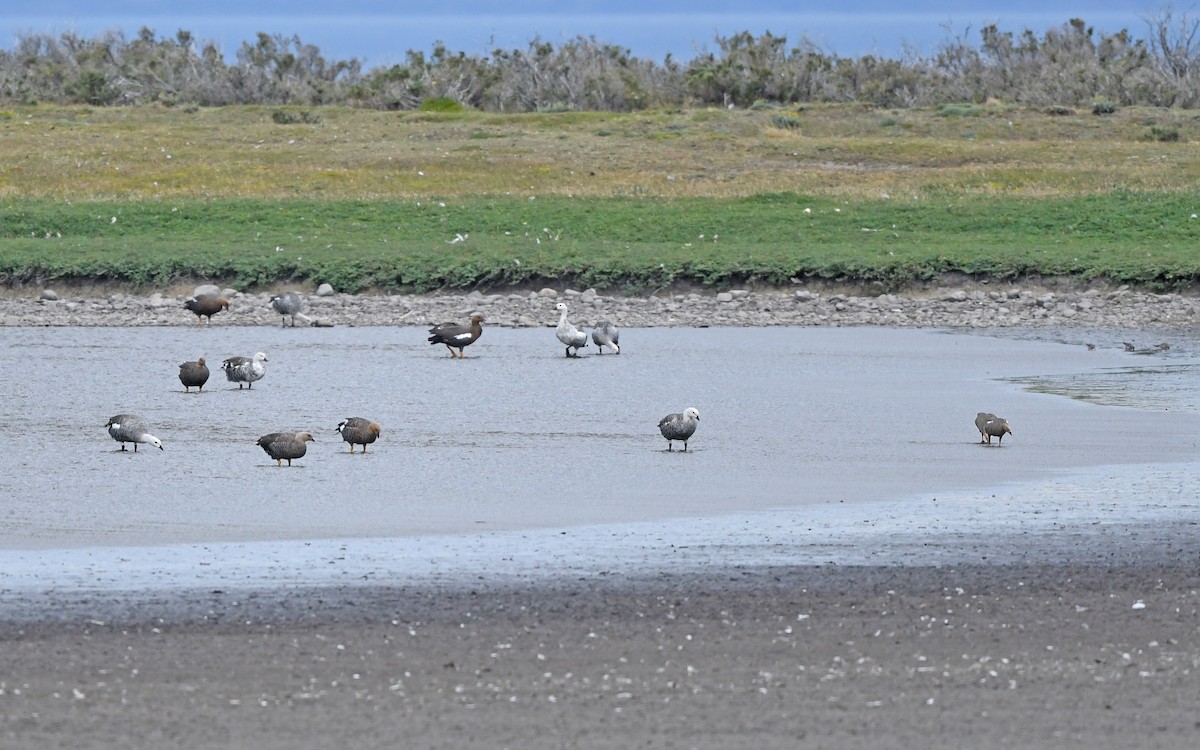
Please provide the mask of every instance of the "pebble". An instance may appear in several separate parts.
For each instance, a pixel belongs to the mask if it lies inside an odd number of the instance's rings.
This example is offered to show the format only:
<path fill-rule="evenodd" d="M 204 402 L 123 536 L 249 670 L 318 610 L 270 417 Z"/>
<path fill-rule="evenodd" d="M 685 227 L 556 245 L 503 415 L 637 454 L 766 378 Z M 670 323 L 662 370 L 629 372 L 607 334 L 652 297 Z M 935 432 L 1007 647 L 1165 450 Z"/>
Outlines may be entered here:
<path fill-rule="evenodd" d="M 314 294 L 304 295 L 307 309 L 327 325 L 429 325 L 448 320 L 464 320 L 477 311 L 485 315 L 488 326 L 542 327 L 557 321 L 556 300 L 564 296 L 572 300 L 572 322 L 584 328 L 606 319 L 620 327 L 785 326 L 998 327 L 1047 327 L 1064 324 L 1076 327 L 1117 328 L 1193 324 L 1200 314 L 1200 295 L 1138 291 L 1125 287 L 1076 291 L 1015 287 L 1003 290 L 935 288 L 902 293 L 862 294 L 826 289 L 710 290 L 658 293 L 647 297 L 605 296 L 590 288 L 583 292 L 547 288 L 532 292 L 437 294 L 340 294 L 325 285 Z M 7 326 L 195 326 L 195 316 L 182 306 L 187 296 L 156 292 L 139 295 L 113 293 L 101 298 L 69 295 L 66 303 L 47 305 L 44 291 L 9 290 L 0 293 L 0 324 Z M 212 325 L 279 326 L 279 317 L 269 305 L 270 293 L 241 293 L 229 289 L 230 309 L 216 318 Z"/>

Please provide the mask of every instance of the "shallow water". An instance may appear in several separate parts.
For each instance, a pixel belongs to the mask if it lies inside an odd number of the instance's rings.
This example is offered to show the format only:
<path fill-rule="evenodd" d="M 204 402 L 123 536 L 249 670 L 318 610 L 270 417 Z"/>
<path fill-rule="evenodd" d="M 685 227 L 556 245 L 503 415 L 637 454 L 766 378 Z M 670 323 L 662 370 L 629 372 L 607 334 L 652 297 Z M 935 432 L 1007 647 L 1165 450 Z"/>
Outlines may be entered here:
<path fill-rule="evenodd" d="M 1055 342 L 876 328 L 630 329 L 622 332 L 622 354 L 566 359 L 550 329 L 488 329 L 464 361 L 452 360 L 418 328 L 214 328 L 0 329 L 0 344 L 9 367 L 0 412 L 7 429 L 0 438 L 0 548 L 27 548 L 409 537 L 721 517 L 746 512 L 915 497 L 924 493 L 1036 482 L 1089 466 L 1126 466 L 1139 477 L 1145 465 L 1192 461 L 1195 452 L 1197 376 L 1184 345 L 1131 369 L 1128 354 Z M 122 453 L 103 428 L 109 416 L 123 412 L 141 413 L 166 447 Z M 259 434 L 286 429 L 312 430 L 318 440 L 294 466 L 279 468 L 254 444 Z M 655 426 L 661 415 L 696 405 L 703 416 L 688 453 L 669 453 Z M 269 356 L 267 376 L 250 390 L 238 390 L 217 368 L 221 358 L 262 351 Z M 346 416 L 366 416 L 383 424 L 383 436 L 365 454 L 350 454 L 333 429 Z M 980 409 L 1000 413 L 1014 425 L 1002 448 L 980 447 L 972 418 Z M 177 364 L 202 354 L 214 373 L 203 394 L 184 394 L 176 378 Z M 1127 373 L 1111 391 L 1138 409 L 1099 406 L 1072 398 L 1115 371 Z M 1168 412 L 1159 405 L 1164 386 L 1175 394 Z"/>

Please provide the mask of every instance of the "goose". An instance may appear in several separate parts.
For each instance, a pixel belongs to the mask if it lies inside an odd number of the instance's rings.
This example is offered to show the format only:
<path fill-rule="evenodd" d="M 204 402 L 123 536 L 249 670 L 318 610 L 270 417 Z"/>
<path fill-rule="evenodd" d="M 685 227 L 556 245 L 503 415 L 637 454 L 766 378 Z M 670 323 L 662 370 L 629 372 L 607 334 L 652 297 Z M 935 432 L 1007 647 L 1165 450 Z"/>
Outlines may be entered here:
<path fill-rule="evenodd" d="M 356 444 L 362 445 L 364 455 L 367 451 L 367 445 L 374 442 L 380 435 L 381 427 L 378 423 L 359 417 L 352 417 L 344 420 L 337 426 L 336 431 L 350 447 L 350 452 L 354 454 L 354 448 Z"/>
<path fill-rule="evenodd" d="M 606 346 L 610 347 L 616 355 L 620 353 L 619 343 L 619 329 L 608 321 L 603 321 L 596 324 L 591 333 L 592 341 L 597 345 L 598 353 L 603 354 L 604 348 Z"/>
<path fill-rule="evenodd" d="M 992 437 L 995 436 L 999 438 L 998 444 L 1002 444 L 1002 441 L 1005 434 L 1012 434 L 1011 428 L 1006 420 L 991 413 L 979 412 L 975 419 L 975 425 L 981 435 L 980 444 L 986 443 L 990 445 Z"/>
<path fill-rule="evenodd" d="M 207 382 L 210 374 L 204 357 L 199 357 L 195 362 L 187 362 L 180 364 L 179 379 L 185 388 L 185 392 L 190 392 L 190 387 L 197 387 L 202 392 L 203 385 Z"/>
<path fill-rule="evenodd" d="M 145 419 L 137 415 L 129 414 L 120 414 L 110 418 L 106 425 L 109 435 L 115 440 L 121 443 L 121 451 L 126 451 L 125 443 L 133 443 L 135 453 L 139 443 L 149 444 L 164 450 L 160 439 L 149 433 L 148 424 Z"/>
<path fill-rule="evenodd" d="M 560 311 L 560 318 L 556 328 L 556 336 L 566 347 L 565 351 L 567 357 L 578 357 L 578 349 L 587 345 L 587 334 L 579 330 L 567 320 L 568 306 L 562 302 L 556 303 L 556 309 Z M 576 349 L 573 355 L 571 349 Z"/>
<path fill-rule="evenodd" d="M 276 460 L 277 466 L 282 466 L 281 461 L 286 459 L 290 467 L 293 459 L 302 458 L 306 453 L 306 441 L 315 441 L 311 433 L 302 431 L 303 432 L 285 432 L 273 433 L 262 436 L 258 439 L 257 443 L 272 459 Z"/>
<path fill-rule="evenodd" d="M 481 323 L 486 319 L 480 314 L 476 314 L 471 317 L 469 325 L 450 322 L 444 323 L 430 327 L 428 340 L 431 345 L 440 343 L 445 345 L 453 357 L 463 358 L 463 349 L 474 342 L 481 336 L 482 330 Z M 458 355 L 453 351 L 458 348 Z"/>
<path fill-rule="evenodd" d="M 211 317 L 223 309 L 228 311 L 229 305 L 228 300 L 215 294 L 200 294 L 188 298 L 184 304 L 185 308 L 196 314 L 198 325 L 203 323 L 203 318 L 207 317 L 211 325 Z"/>
<path fill-rule="evenodd" d="M 662 418 L 658 424 L 662 436 L 668 440 L 668 451 L 673 451 L 673 441 L 682 441 L 684 445 L 683 451 L 687 452 L 687 443 L 696 430 L 700 417 L 698 409 L 694 407 L 687 407 L 683 413 L 672 413 Z"/>
<path fill-rule="evenodd" d="M 297 316 L 306 322 L 310 319 L 302 313 L 304 305 L 303 300 L 299 294 L 293 291 L 271 297 L 270 303 L 274 310 L 281 315 L 283 327 L 287 325 L 286 317 L 291 317 L 291 324 L 294 328 Z"/>
<path fill-rule="evenodd" d="M 252 383 L 262 378 L 265 374 L 265 364 L 268 360 L 264 352 L 257 352 L 252 358 L 240 357 L 232 357 L 223 361 L 222 368 L 225 372 L 228 381 L 238 383 L 240 391 L 244 382 L 248 388 L 252 388 Z"/>

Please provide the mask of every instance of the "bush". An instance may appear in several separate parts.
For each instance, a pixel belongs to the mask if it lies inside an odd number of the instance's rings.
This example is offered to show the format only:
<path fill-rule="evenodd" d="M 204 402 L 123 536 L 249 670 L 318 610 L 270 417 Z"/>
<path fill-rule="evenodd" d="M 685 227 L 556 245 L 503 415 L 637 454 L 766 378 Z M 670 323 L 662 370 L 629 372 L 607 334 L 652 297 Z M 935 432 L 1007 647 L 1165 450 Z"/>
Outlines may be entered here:
<path fill-rule="evenodd" d="M 1107 115 L 1114 114 L 1117 110 L 1117 106 L 1115 103 L 1108 101 L 1098 101 L 1093 104 L 1092 109 L 1092 113 L 1095 115 Z"/>
<path fill-rule="evenodd" d="M 274 110 L 271 116 L 273 121 L 278 124 L 319 124 L 321 120 L 320 116 L 307 111 Z"/>
<path fill-rule="evenodd" d="M 1179 142 L 1181 138 L 1178 128 L 1152 126 L 1144 139 L 1147 140 L 1161 142 Z"/>
<path fill-rule="evenodd" d="M 792 116 L 781 114 L 776 114 L 772 116 L 771 121 L 774 127 L 786 130 L 798 130 L 802 124 L 798 118 Z"/>
<path fill-rule="evenodd" d="M 463 112 L 465 109 L 461 103 L 452 98 L 445 96 L 424 99 L 417 108 L 419 112 L 454 113 Z"/>

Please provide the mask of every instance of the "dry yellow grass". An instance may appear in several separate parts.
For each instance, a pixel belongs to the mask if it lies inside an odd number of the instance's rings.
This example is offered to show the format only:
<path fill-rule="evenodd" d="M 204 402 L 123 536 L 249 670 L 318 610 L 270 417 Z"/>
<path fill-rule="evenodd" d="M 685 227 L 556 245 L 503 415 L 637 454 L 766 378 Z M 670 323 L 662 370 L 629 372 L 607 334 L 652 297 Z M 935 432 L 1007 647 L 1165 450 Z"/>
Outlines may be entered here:
<path fill-rule="evenodd" d="M 855 104 L 774 110 L 697 110 L 624 114 L 581 113 L 516 115 L 396 113 L 342 108 L 306 109 L 320 121 L 312 124 L 278 124 L 272 107 L 234 107 L 213 109 L 22 107 L 0 113 L 0 196 L 74 200 L 188 197 L 327 198 L 331 200 L 469 195 L 688 196 L 728 197 L 783 191 L 851 199 L 940 195 L 1073 195 L 1115 190 L 1192 190 L 1200 167 L 1200 125 L 1189 112 L 1127 108 L 1112 115 L 1050 115 L 1039 110 L 992 105 L 949 116 L 932 110 L 873 110 Z M 1179 141 L 1162 140 L 1173 131 Z"/>

